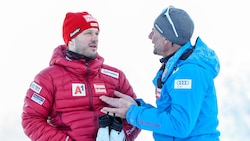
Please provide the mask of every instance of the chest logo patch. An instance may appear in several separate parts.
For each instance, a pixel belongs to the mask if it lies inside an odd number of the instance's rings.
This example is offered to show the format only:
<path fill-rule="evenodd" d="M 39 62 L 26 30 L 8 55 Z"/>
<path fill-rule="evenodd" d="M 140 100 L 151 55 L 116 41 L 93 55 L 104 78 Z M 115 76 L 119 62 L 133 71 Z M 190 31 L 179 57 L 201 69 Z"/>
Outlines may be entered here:
<path fill-rule="evenodd" d="M 191 89 L 192 87 L 192 80 L 190 79 L 176 79 L 174 82 L 174 89 Z"/>
<path fill-rule="evenodd" d="M 104 83 L 95 83 L 94 85 L 94 89 L 96 94 L 106 94 L 107 93 L 106 88 Z"/>
<path fill-rule="evenodd" d="M 101 69 L 101 73 L 102 73 L 109 76 L 116 78 L 119 78 L 119 73 L 109 70 L 105 69 Z"/>
<path fill-rule="evenodd" d="M 160 99 L 161 95 L 161 90 L 163 89 L 156 87 L 155 91 L 156 99 Z"/>
<path fill-rule="evenodd" d="M 86 92 L 85 85 L 80 83 L 72 83 L 72 96 L 86 96 Z"/>

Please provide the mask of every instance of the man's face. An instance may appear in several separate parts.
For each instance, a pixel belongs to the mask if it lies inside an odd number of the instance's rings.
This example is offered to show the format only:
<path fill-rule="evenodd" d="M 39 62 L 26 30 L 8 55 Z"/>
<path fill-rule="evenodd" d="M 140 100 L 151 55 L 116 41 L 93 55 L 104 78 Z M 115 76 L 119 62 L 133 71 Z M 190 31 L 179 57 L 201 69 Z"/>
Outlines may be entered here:
<path fill-rule="evenodd" d="M 88 29 L 87 29 L 82 32 L 69 42 L 73 43 L 72 44 L 72 46 L 69 46 L 69 50 L 70 50 L 76 53 L 83 55 L 92 59 L 95 59 L 96 57 L 98 45 L 98 40 L 99 30 L 96 28 L 90 28 Z"/>
<path fill-rule="evenodd" d="M 162 36 L 161 35 L 158 31 L 153 28 L 149 35 L 148 36 L 149 40 L 150 38 L 151 40 L 154 45 L 154 49 L 153 53 L 159 55 L 164 56 L 165 51 L 165 47 L 164 42 L 166 39 Z"/>

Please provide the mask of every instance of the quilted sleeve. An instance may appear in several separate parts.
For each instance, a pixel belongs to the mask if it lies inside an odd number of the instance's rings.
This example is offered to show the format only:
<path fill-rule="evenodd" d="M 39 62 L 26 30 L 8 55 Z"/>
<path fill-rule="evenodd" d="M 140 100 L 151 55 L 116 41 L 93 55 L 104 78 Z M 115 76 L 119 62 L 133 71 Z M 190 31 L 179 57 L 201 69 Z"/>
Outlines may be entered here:
<path fill-rule="evenodd" d="M 23 112 L 21 117 L 22 119 L 22 126 L 26 135 L 33 141 L 41 140 L 43 141 L 47 140 L 60 141 L 72 141 L 72 139 L 65 133 L 61 131 L 50 125 L 47 121 L 51 110 L 53 105 L 53 86 L 52 81 L 50 76 L 45 73 L 41 73 L 36 76 L 34 80 L 31 84 L 29 89 L 28 89 L 25 97 L 24 100 Z"/>

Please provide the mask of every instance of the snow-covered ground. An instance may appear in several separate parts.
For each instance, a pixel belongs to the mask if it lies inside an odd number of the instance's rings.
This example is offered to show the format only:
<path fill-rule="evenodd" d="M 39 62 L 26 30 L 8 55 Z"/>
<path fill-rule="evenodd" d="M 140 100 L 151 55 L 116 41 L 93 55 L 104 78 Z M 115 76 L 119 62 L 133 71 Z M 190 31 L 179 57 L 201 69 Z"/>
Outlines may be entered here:
<path fill-rule="evenodd" d="M 150 103 L 154 104 L 154 89 L 151 83 L 152 78 L 160 65 L 158 61 L 159 57 L 152 54 L 153 48 L 151 43 L 147 36 L 151 29 L 155 18 L 161 11 L 161 10 L 169 5 L 173 5 L 187 10 L 190 14 L 196 24 L 194 38 L 200 36 L 210 47 L 216 51 L 221 62 L 221 71 L 219 75 L 215 80 L 217 88 L 217 92 L 219 107 L 219 114 L 221 137 L 221 141 L 245 141 L 250 139 L 250 86 L 250 71 L 249 67 L 250 61 L 248 53 L 249 49 L 248 43 L 250 30 L 248 16 L 249 10 L 246 0 L 233 0 L 229 1 L 225 0 L 219 1 L 211 0 L 206 2 L 197 0 L 168 0 L 149 1 L 141 0 L 128 0 L 124 1 L 108 0 L 104 1 L 92 0 L 88 2 L 82 1 L 77 1 L 57 0 L 51 1 L 47 0 L 41 1 L 24 0 L 20 1 L 16 0 L 0 1 L 0 15 L 1 19 L 0 26 L 1 51 L 0 60 L 1 71 L 0 76 L 0 141 L 29 141 L 29 139 L 25 136 L 21 127 L 21 116 L 23 100 L 27 89 L 35 74 L 48 65 L 53 49 L 58 45 L 63 43 L 61 32 L 62 22 L 66 12 L 71 11 L 88 11 L 94 15 L 99 21 L 101 31 L 99 43 L 99 53 L 106 58 L 105 63 L 118 67 L 124 71 L 138 96 L 143 98 Z M 136 141 L 152 141 L 152 133 L 148 131 L 142 131 Z"/>

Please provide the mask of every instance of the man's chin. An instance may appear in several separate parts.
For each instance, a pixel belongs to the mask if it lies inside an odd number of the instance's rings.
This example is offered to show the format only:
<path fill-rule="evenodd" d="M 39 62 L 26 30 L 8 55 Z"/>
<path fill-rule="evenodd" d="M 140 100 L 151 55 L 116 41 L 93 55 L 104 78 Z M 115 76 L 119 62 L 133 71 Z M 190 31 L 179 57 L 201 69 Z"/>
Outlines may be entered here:
<path fill-rule="evenodd" d="M 89 57 L 89 58 L 93 60 L 96 59 L 97 55 L 96 53 L 87 57 Z"/>

